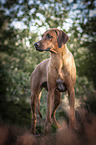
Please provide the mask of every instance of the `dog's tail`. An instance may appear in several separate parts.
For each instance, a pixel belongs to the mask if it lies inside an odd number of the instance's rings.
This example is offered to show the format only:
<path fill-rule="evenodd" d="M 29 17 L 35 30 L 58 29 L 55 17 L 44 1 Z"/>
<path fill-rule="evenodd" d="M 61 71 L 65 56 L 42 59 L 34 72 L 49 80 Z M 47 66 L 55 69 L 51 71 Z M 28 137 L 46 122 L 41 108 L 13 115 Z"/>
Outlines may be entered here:
<path fill-rule="evenodd" d="M 38 95 L 38 113 L 40 117 L 41 119 L 42 117 L 42 115 L 40 111 L 40 103 L 41 95 L 42 91 L 40 91 Z"/>

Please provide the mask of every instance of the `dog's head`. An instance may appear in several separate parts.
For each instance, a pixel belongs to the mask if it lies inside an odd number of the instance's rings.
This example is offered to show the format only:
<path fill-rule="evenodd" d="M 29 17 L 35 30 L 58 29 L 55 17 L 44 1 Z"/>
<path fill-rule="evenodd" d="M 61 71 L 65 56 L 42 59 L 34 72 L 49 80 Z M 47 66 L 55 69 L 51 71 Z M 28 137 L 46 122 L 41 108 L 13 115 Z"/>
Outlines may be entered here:
<path fill-rule="evenodd" d="M 54 28 L 48 30 L 43 34 L 42 38 L 43 39 L 39 41 L 34 44 L 36 49 L 36 50 L 41 51 L 50 51 L 55 53 L 59 50 L 56 50 L 60 48 L 65 44 L 66 44 L 69 38 L 66 33 L 61 30 Z"/>

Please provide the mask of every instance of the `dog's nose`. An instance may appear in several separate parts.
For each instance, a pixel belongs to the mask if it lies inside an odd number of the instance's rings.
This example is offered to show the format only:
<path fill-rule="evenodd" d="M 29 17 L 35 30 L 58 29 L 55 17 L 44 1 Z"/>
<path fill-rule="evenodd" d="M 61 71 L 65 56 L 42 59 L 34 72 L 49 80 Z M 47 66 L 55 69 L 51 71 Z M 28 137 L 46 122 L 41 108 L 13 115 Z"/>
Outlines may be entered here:
<path fill-rule="evenodd" d="M 38 47 L 39 45 L 39 43 L 37 42 L 33 44 L 35 45 L 33 46 Z"/>

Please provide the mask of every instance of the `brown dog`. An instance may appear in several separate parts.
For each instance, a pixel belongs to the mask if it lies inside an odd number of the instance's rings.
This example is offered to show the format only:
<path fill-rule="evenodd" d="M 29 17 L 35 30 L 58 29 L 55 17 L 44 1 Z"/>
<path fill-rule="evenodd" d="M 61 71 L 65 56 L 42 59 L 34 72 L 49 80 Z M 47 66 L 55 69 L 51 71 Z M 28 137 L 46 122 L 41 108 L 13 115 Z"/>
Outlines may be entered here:
<path fill-rule="evenodd" d="M 48 105 L 47 111 L 46 126 L 46 130 L 49 130 L 51 123 L 52 113 L 53 115 L 52 110 L 54 103 L 54 95 L 56 90 L 58 90 L 61 92 L 65 92 L 67 89 L 69 98 L 70 105 L 70 109 L 69 124 L 69 128 L 75 128 L 75 93 L 74 88 L 76 80 L 76 69 L 73 56 L 66 46 L 66 44 L 69 38 L 68 37 L 62 30 L 59 30 L 55 28 L 54 28 L 47 30 L 43 35 L 43 36 L 42 40 L 39 41 L 34 44 L 37 51 L 50 51 L 50 58 L 48 68 L 47 76 L 48 94 L 48 101 L 47 105 Z"/>
<path fill-rule="evenodd" d="M 38 64 L 34 71 L 32 72 L 31 77 L 30 84 L 31 82 L 31 105 L 32 117 L 31 132 L 31 133 L 35 134 L 36 132 L 36 107 L 38 101 L 38 112 L 40 117 L 42 118 L 42 116 L 40 110 L 40 101 L 42 90 L 44 87 L 48 92 L 47 83 L 47 77 L 48 67 L 50 59 L 47 59 Z M 55 123 L 56 126 L 60 126 L 59 125 L 56 120 L 55 117 L 55 111 L 59 105 L 60 103 L 61 97 L 59 91 L 56 90 L 55 93 L 55 99 L 52 118 L 54 123 Z"/>

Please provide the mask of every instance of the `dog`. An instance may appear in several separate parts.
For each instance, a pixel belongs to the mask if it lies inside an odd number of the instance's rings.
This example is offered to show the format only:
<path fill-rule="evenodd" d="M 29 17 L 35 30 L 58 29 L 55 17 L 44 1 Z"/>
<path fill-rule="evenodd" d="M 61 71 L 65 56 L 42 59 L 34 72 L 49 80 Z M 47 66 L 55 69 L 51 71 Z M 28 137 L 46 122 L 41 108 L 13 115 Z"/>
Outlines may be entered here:
<path fill-rule="evenodd" d="M 52 123 L 52 118 L 54 102 L 55 91 L 58 90 L 59 92 L 63 92 L 67 91 L 68 93 L 69 101 L 70 105 L 69 122 L 69 129 L 71 129 L 75 128 L 75 90 L 74 90 L 76 79 L 76 68 L 73 56 L 71 52 L 68 49 L 66 45 L 66 44 L 69 39 L 69 38 L 65 32 L 61 30 L 54 28 L 52 28 L 48 30 L 42 35 L 42 39 L 34 44 L 36 50 L 41 52 L 44 51 L 50 51 L 50 58 L 48 66 L 47 75 L 47 81 L 48 93 L 47 110 L 47 114 L 46 121 L 45 125 L 46 131 L 49 131 Z"/>
<path fill-rule="evenodd" d="M 32 119 L 31 128 L 30 132 L 33 134 L 36 134 L 36 106 L 38 102 L 38 112 L 41 119 L 42 117 L 42 115 L 40 111 L 40 101 L 42 90 L 44 87 L 48 92 L 47 81 L 47 77 L 48 67 L 50 59 L 51 58 L 47 59 L 38 64 L 34 71 L 32 72 L 30 80 L 31 92 L 31 105 Z M 59 92 L 59 91 L 56 90 L 55 93 L 55 97 L 54 95 L 55 100 L 54 101 L 54 105 L 52 119 L 54 123 L 57 127 L 60 127 L 56 120 L 55 115 L 56 110 L 60 104 L 61 96 Z"/>

